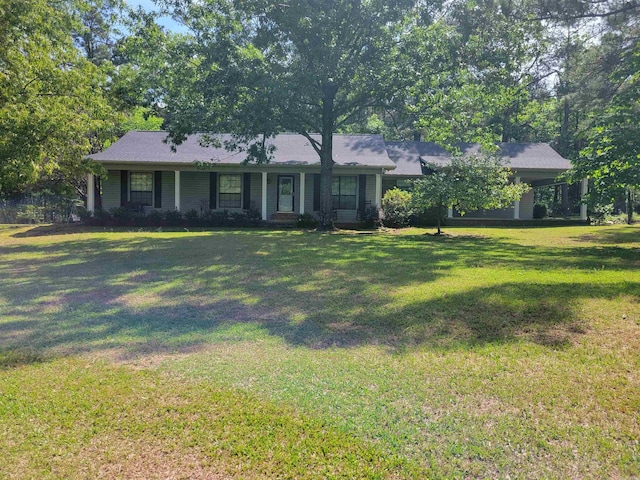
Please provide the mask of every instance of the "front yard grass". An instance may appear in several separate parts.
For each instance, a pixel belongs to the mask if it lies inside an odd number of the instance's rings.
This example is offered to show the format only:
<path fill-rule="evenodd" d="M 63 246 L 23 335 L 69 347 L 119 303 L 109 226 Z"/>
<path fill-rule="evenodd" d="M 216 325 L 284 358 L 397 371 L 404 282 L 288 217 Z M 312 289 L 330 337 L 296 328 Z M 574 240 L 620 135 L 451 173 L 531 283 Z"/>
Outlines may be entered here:
<path fill-rule="evenodd" d="M 627 478 L 640 476 L 640 227 L 450 228 L 442 238 L 418 229 L 372 234 L 319 234 L 295 231 L 239 230 L 195 232 L 147 232 L 70 229 L 58 231 L 49 227 L 0 226 L 0 447 L 6 460 L 0 466 L 0 477 L 15 478 L 549 478 Z"/>

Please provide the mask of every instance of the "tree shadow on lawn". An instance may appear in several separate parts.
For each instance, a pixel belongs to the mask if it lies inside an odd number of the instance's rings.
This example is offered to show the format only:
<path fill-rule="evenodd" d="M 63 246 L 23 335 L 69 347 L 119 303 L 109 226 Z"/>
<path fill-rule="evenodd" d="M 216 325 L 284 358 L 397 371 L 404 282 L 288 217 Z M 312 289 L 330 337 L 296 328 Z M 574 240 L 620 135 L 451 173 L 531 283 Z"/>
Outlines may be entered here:
<path fill-rule="evenodd" d="M 63 235 L 95 232 L 95 228 L 76 223 L 55 223 L 53 224 L 45 224 L 33 226 L 25 230 L 30 225 L 24 224 L 11 226 L 12 229 L 17 229 L 22 230 L 11 235 L 12 237 L 17 238 L 39 237 L 44 236 Z"/>
<path fill-rule="evenodd" d="M 640 282 L 623 284 L 589 285 L 568 283 L 560 285 L 508 283 L 490 287 L 471 289 L 466 292 L 426 301 L 422 301 L 395 311 L 390 315 L 364 315 L 334 323 L 328 322 L 322 312 L 293 328 L 289 325 L 282 329 L 276 324 L 264 324 L 269 331 L 285 338 L 289 343 L 313 348 L 338 347 L 348 347 L 363 344 L 381 344 L 389 347 L 392 351 L 416 348 L 465 348 L 488 343 L 501 343 L 524 340 L 556 348 L 567 346 L 578 336 L 587 332 L 590 323 L 580 314 L 580 301 L 586 299 L 602 299 L 613 300 L 623 296 L 636 295 L 640 288 Z"/>
<path fill-rule="evenodd" d="M 609 229 L 604 227 L 596 233 L 582 235 L 574 238 L 581 241 L 592 243 L 621 245 L 626 244 L 636 244 L 640 245 L 640 224 L 636 224 L 629 226 L 625 226 L 621 228 Z"/>
<path fill-rule="evenodd" d="M 1 248 L 0 279 L 0 343 L 5 350 L 31 348 L 48 355 L 115 351 L 125 360 L 142 356 L 188 352 L 221 342 L 260 341 L 272 335 L 292 345 L 310 348 L 347 347 L 376 343 L 392 350 L 428 347 L 464 348 L 488 342 L 508 342 L 521 338 L 558 348 L 587 329 L 580 315 L 580 302 L 585 299 L 615 299 L 623 295 L 638 299 L 640 282 L 596 284 L 510 282 L 399 302 L 392 294 L 393 289 L 429 284 L 449 275 L 452 268 L 462 265 L 480 268 L 495 265 L 524 269 L 595 268 L 604 262 L 623 270 L 628 263 L 625 250 L 577 249 L 573 251 L 525 247 L 489 239 L 467 237 L 442 241 L 423 237 L 341 236 L 249 231 L 245 232 L 217 232 L 201 236 L 158 237 L 149 235 L 122 239 L 95 238 L 40 246 L 24 245 Z"/>

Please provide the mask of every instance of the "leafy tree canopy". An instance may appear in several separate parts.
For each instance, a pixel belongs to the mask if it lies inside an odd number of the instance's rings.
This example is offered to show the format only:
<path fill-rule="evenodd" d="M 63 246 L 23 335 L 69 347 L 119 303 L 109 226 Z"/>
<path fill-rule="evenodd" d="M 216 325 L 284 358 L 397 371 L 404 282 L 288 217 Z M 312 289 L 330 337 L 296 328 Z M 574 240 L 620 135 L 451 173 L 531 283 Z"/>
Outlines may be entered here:
<path fill-rule="evenodd" d="M 429 173 L 419 180 L 414 181 L 413 200 L 418 210 L 423 211 L 433 207 L 437 207 L 437 222 L 438 234 L 441 234 L 441 220 L 447 207 L 453 207 L 462 215 L 469 211 L 481 209 L 488 209 L 505 208 L 521 197 L 530 187 L 525 184 L 515 184 L 510 181 L 510 170 L 501 164 L 501 159 L 495 155 L 455 155 L 451 157 L 451 162 L 448 166 L 434 165 L 427 165 L 426 169 Z"/>
<path fill-rule="evenodd" d="M 6 196 L 25 189 L 44 177 L 62 172 L 74 177 L 91 167 L 81 159 L 110 132 L 114 122 L 114 111 L 103 98 L 102 88 L 106 80 L 97 67 L 86 59 L 74 45 L 71 33 L 77 27 L 70 3 L 59 0 L 0 0 L 0 75 L 0 194 Z"/>
<path fill-rule="evenodd" d="M 161 130 L 164 120 L 160 117 L 156 116 L 149 108 L 143 107 L 136 107 L 131 112 L 122 122 L 119 126 L 122 131 L 125 132 L 133 130 L 152 131 L 157 131 Z"/>
<path fill-rule="evenodd" d="M 614 72 L 613 77 L 620 85 L 610 104 L 598 115 L 594 126 L 587 134 L 588 145 L 581 151 L 580 157 L 574 162 L 574 174 L 577 178 L 590 176 L 595 195 L 610 201 L 617 195 L 626 194 L 628 222 L 632 222 L 632 190 L 640 188 L 640 40 L 628 55 L 627 60 Z"/>
<path fill-rule="evenodd" d="M 75 12 L 79 20 L 76 24 L 77 26 L 73 33 L 74 42 L 90 61 L 98 65 L 112 60 L 114 48 L 121 33 L 119 26 L 122 22 L 122 14 L 125 9 L 125 0 L 76 0 L 75 5 Z"/>
<path fill-rule="evenodd" d="M 326 228 L 332 224 L 331 183 L 333 162 L 332 145 L 333 133 L 349 125 L 360 112 L 378 104 L 402 99 L 412 79 L 399 65 L 398 59 L 409 55 L 402 47 L 413 23 L 431 21 L 430 9 L 438 5 L 434 1 L 418 11 L 413 1 L 349 0 L 328 1 L 304 0 L 289 2 L 212 0 L 196 2 L 164 0 L 165 7 L 188 27 L 191 33 L 183 36 L 166 35 L 163 40 L 156 30 L 146 29 L 147 44 L 138 44 L 139 50 L 146 50 L 157 41 L 154 51 L 165 54 L 159 64 L 166 88 L 157 95 L 166 110 L 172 139 L 178 144 L 188 134 L 197 131 L 234 133 L 237 139 L 226 147 L 245 150 L 250 161 L 268 161 L 271 153 L 264 145 L 268 137 L 283 131 L 295 132 L 305 136 L 319 155 L 321 166 L 321 224 Z"/>

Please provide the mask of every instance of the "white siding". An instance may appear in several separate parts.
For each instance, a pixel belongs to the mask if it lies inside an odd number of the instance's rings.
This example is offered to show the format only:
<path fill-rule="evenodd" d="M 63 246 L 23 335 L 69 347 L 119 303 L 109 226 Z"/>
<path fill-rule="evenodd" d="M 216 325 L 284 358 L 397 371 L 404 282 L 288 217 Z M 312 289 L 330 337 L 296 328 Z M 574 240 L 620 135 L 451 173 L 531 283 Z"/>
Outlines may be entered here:
<path fill-rule="evenodd" d="M 372 206 L 376 204 L 375 194 L 376 186 L 376 179 L 375 175 L 366 175 L 366 182 L 365 201 L 370 201 Z M 359 206 L 360 209 L 363 206 Z"/>
<path fill-rule="evenodd" d="M 357 210 L 337 210 L 337 219 L 334 221 L 337 223 L 355 223 L 357 220 Z"/>
<path fill-rule="evenodd" d="M 520 201 L 520 219 L 529 220 L 533 219 L 534 194 L 533 189 L 529 190 L 531 191 L 526 192 L 523 196 Z"/>
<path fill-rule="evenodd" d="M 467 212 L 465 215 L 466 218 L 481 218 L 504 219 L 514 219 L 514 207 L 508 207 L 510 208 L 500 209 L 482 210 Z M 459 216 L 456 211 L 453 216 Z"/>
<path fill-rule="evenodd" d="M 308 173 L 305 179 L 305 212 L 313 215 L 317 217 L 317 213 L 314 209 L 314 195 L 315 175 Z"/>
<path fill-rule="evenodd" d="M 277 188 L 278 174 L 268 174 L 267 187 L 267 220 L 271 219 L 276 212 L 277 206 Z"/>
<path fill-rule="evenodd" d="M 209 199 L 209 174 L 206 172 L 194 172 L 182 171 L 180 175 L 181 183 L 181 211 L 186 212 L 191 209 L 200 212 L 202 202 L 208 203 Z"/>
<path fill-rule="evenodd" d="M 464 216 L 471 218 L 481 218 L 504 219 L 514 219 L 514 206 L 502 209 L 486 210 L 482 210 L 474 212 L 469 212 Z M 533 218 L 533 190 L 525 193 L 520 201 L 520 220 L 529 220 Z"/>
<path fill-rule="evenodd" d="M 261 193 L 262 185 L 262 177 L 261 173 L 251 173 L 250 178 L 250 199 L 251 207 L 261 211 L 262 205 L 262 197 Z"/>
<path fill-rule="evenodd" d="M 300 201 L 300 178 L 298 174 L 296 174 L 292 177 L 294 177 L 294 211 L 295 213 L 299 213 Z"/>
<path fill-rule="evenodd" d="M 161 205 L 160 210 L 175 210 L 175 173 L 172 171 L 162 171 L 161 188 Z M 187 192 L 182 192 L 182 196 Z M 180 183 L 183 184 L 184 181 Z"/>
<path fill-rule="evenodd" d="M 387 191 L 392 189 L 397 186 L 397 178 L 391 178 L 385 177 L 383 174 L 382 183 L 382 193 L 383 197 L 386 192 Z M 374 179 L 374 189 L 375 187 L 375 177 Z"/>
<path fill-rule="evenodd" d="M 102 206 L 103 210 L 107 210 L 121 206 L 120 205 L 120 170 L 108 170 L 108 176 L 102 178 Z"/>

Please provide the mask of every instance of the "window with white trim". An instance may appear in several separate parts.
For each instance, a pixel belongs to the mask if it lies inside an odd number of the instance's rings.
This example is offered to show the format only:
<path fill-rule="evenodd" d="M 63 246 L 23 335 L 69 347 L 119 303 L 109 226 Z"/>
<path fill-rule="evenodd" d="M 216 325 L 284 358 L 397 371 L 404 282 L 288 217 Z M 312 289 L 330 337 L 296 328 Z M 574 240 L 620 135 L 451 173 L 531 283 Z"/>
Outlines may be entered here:
<path fill-rule="evenodd" d="M 336 209 L 355 210 L 357 203 L 357 176 L 337 176 L 333 178 L 332 190 L 333 200 L 333 208 Z"/>
<path fill-rule="evenodd" d="M 239 174 L 221 174 L 219 177 L 219 208 L 242 208 L 242 176 Z"/>
<path fill-rule="evenodd" d="M 153 172 L 130 172 L 130 202 L 151 206 L 153 205 Z"/>

